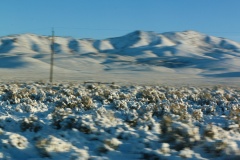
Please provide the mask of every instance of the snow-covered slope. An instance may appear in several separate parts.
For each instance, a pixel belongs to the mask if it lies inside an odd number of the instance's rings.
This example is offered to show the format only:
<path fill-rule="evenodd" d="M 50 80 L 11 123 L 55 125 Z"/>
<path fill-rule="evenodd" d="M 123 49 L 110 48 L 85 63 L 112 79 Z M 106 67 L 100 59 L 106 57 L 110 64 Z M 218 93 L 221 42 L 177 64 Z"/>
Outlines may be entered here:
<path fill-rule="evenodd" d="M 66 69 L 72 71 L 81 71 L 85 73 L 98 73 L 101 75 L 112 73 L 116 74 L 121 73 L 126 73 L 130 75 L 137 73 L 147 72 L 156 75 L 156 73 L 179 73 L 186 76 L 197 76 L 199 79 L 206 76 L 211 77 L 231 77 L 239 77 L 238 71 L 240 67 L 240 44 L 228 39 L 211 36 L 194 31 L 174 32 L 168 32 L 160 34 L 153 32 L 136 31 L 123 36 L 101 40 L 87 39 L 77 39 L 70 37 L 55 37 L 54 50 L 55 48 L 55 66 L 59 68 Z M 0 69 L 7 69 L 24 68 L 24 58 L 27 64 L 36 65 L 36 71 L 49 65 L 49 56 L 51 52 L 51 37 L 47 36 L 42 36 L 31 34 L 23 34 L 0 37 Z M 11 58 L 21 57 L 16 60 L 8 60 Z M 32 63 L 28 62 L 32 59 Z M 6 56 L 8 57 L 6 62 Z"/>
<path fill-rule="evenodd" d="M 88 53 L 108 52 L 111 51 L 119 54 L 123 54 L 128 51 L 132 49 L 138 49 L 142 51 L 148 50 L 152 50 L 158 48 L 164 48 L 168 47 L 170 50 L 174 50 L 180 52 L 184 52 L 195 51 L 205 53 L 203 52 L 210 51 L 216 49 L 232 51 L 238 52 L 240 48 L 240 44 L 236 42 L 224 38 L 220 38 L 203 34 L 198 32 L 193 31 L 175 32 L 168 32 L 160 34 L 153 32 L 136 31 L 120 37 L 118 37 L 101 40 L 85 39 L 75 39 L 71 37 L 55 37 L 55 49 L 57 53 L 72 53 L 72 52 L 81 54 Z M 49 53 L 51 46 L 51 37 L 45 36 L 40 36 L 32 34 L 22 34 L 20 35 L 14 35 L 2 37 L 0 39 L 0 53 L 18 52 L 31 53 Z M 162 50 L 158 50 L 156 53 L 160 54 Z"/>

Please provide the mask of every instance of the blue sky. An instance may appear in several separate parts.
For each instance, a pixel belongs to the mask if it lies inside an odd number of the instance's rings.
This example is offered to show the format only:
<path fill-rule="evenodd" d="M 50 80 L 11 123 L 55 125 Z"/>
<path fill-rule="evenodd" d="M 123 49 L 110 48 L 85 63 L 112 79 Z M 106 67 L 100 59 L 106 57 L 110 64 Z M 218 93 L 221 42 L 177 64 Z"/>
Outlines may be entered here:
<path fill-rule="evenodd" d="M 78 38 L 90 38 L 101 39 L 111 37 L 121 36 L 128 33 L 136 30 L 153 31 L 160 33 L 164 32 L 173 31 L 195 30 L 204 33 L 221 37 L 225 37 L 240 42 L 240 0 L 0 0 L 0 17 L 1 21 L 0 30 L 0 36 L 24 33 L 33 33 L 43 35 L 50 35 L 53 26 L 57 35 L 62 36 L 70 36 Z"/>

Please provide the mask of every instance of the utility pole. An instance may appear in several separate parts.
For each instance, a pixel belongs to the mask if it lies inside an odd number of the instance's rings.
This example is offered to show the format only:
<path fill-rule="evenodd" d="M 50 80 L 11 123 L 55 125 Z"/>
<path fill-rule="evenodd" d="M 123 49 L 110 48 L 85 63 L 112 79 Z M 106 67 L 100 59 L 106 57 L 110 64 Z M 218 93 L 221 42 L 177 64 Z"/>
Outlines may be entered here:
<path fill-rule="evenodd" d="M 52 83 L 53 79 L 53 67 L 54 53 L 54 28 L 52 28 L 52 34 L 51 49 L 51 59 L 50 74 L 50 83 Z"/>

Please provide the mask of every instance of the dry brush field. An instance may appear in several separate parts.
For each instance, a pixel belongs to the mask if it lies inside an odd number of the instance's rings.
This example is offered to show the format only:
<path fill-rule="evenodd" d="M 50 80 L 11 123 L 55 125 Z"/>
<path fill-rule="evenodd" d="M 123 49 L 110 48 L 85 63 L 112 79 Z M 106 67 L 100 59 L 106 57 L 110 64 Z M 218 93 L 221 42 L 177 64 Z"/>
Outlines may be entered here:
<path fill-rule="evenodd" d="M 213 86 L 211 87 L 182 87 L 160 86 L 120 86 L 113 84 L 106 85 L 100 84 L 87 84 L 61 83 L 51 84 L 40 82 L 35 82 L 31 83 L 0 83 L 0 159 L 67 159 L 71 160 L 84 159 L 183 159 L 240 159 L 240 88 L 234 87 Z"/>

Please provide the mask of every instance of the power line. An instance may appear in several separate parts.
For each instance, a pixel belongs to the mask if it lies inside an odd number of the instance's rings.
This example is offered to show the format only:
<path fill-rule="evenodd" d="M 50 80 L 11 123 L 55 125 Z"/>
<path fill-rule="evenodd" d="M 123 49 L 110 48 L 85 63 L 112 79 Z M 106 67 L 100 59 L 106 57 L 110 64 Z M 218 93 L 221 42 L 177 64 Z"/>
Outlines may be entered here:
<path fill-rule="evenodd" d="M 52 84 L 53 78 L 53 66 L 54 52 L 54 28 L 52 28 L 52 38 L 51 51 L 51 59 L 50 72 L 50 81 Z"/>

